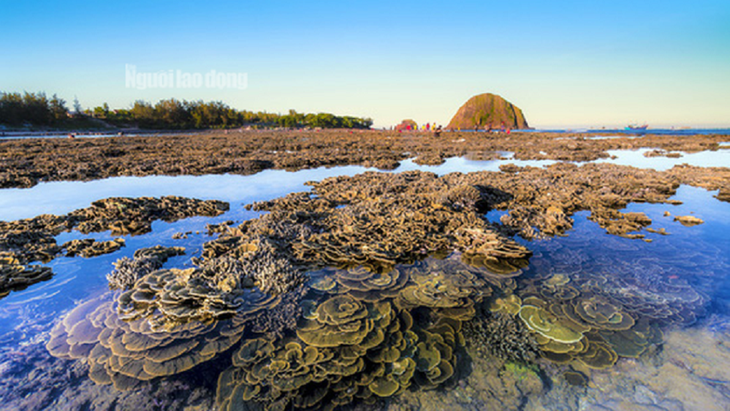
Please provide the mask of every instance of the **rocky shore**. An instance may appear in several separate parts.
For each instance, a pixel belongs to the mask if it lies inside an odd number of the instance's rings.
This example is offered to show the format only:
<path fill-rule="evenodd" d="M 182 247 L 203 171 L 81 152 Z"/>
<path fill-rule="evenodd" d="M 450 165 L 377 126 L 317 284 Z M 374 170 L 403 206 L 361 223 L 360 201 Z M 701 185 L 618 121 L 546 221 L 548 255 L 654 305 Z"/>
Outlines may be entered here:
<path fill-rule="evenodd" d="M 413 132 L 325 130 L 295 131 L 249 131 L 211 132 L 206 134 L 122 137 L 91 139 L 29 139 L 0 141 L 0 188 L 31 187 L 42 181 L 84 181 L 119 176 L 233 174 L 251 174 L 270 168 L 291 170 L 340 165 L 359 165 L 388 169 L 395 169 L 401 161 L 412 158 L 419 164 L 438 165 L 447 158 L 459 156 L 480 160 L 500 158 L 502 152 L 512 152 L 517 160 L 536 160 L 589 161 L 609 157 L 607 150 L 632 149 L 651 147 L 669 153 L 727 149 L 719 145 L 729 137 L 720 135 L 670 136 L 648 135 L 638 139 L 630 136 L 606 139 L 591 139 L 596 134 L 548 133 L 443 133 L 439 138 L 430 133 Z"/>

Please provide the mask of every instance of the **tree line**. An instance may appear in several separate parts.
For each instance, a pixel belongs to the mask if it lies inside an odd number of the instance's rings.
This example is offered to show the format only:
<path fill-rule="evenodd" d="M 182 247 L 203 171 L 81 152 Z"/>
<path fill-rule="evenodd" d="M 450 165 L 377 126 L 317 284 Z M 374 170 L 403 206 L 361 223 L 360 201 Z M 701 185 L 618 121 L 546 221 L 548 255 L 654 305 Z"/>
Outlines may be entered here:
<path fill-rule="evenodd" d="M 82 112 L 78 102 L 74 102 L 75 111 L 71 113 L 65 105 L 65 101 L 54 95 L 49 100 L 44 93 L 9 93 L 1 92 L 0 97 L 0 124 L 15 126 L 31 125 L 36 126 L 56 126 L 68 123 L 68 119 L 82 117 L 98 119 L 116 127 L 135 127 L 151 129 L 187 129 L 236 128 L 245 126 L 301 128 L 353 128 L 366 129 L 372 127 L 373 119 L 348 116 L 339 116 L 329 113 L 305 114 L 291 110 L 285 115 L 274 113 L 237 110 L 220 101 L 207 102 L 172 99 L 161 100 L 154 105 L 141 100 L 136 101 L 130 109 L 110 109 L 107 103 Z"/>
<path fill-rule="evenodd" d="M 31 93 L 25 92 L 25 94 L 0 92 L 0 124 L 15 126 L 22 126 L 28 124 L 42 126 L 54 126 L 66 120 L 69 112 L 63 99 L 58 98 L 55 94 L 49 99 L 45 93 Z"/>

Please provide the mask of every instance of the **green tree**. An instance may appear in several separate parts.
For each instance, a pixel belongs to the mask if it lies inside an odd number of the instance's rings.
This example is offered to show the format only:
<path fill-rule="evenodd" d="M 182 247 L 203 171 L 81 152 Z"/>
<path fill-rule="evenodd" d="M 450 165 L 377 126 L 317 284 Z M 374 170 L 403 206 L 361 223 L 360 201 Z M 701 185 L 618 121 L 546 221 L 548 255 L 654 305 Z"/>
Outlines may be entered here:
<path fill-rule="evenodd" d="M 66 102 L 55 94 L 54 94 L 51 99 L 49 103 L 51 114 L 54 122 L 57 123 L 65 120 L 68 116 L 68 110 L 65 104 Z"/>
<path fill-rule="evenodd" d="M 82 112 L 83 114 L 83 110 L 81 106 L 77 97 L 78 96 L 74 96 L 73 107 L 74 111 L 76 115 L 81 115 Z"/>

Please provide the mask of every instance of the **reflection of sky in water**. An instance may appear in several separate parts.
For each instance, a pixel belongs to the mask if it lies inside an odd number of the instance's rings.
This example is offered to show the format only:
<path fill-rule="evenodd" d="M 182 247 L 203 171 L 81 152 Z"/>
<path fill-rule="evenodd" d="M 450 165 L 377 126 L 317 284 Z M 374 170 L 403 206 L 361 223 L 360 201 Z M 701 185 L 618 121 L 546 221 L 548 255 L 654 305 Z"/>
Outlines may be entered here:
<path fill-rule="evenodd" d="M 93 201 L 110 197 L 140 197 L 145 196 L 158 197 L 172 195 L 203 199 L 215 199 L 230 202 L 232 207 L 244 203 L 276 198 L 293 192 L 310 190 L 304 183 L 308 181 L 316 181 L 335 176 L 352 175 L 375 169 L 358 166 L 340 166 L 342 167 L 321 168 L 289 172 L 282 170 L 267 170 L 248 176 L 232 175 L 119 177 L 85 182 L 54 182 L 42 183 L 27 189 L 0 189 L 0 220 L 9 221 L 22 218 L 28 218 L 47 213 L 64 214 L 80 208 L 88 207 Z M 519 161 L 513 160 L 475 161 L 462 158 L 450 158 L 438 166 L 419 166 L 411 160 L 404 161 L 394 172 L 417 170 L 429 171 L 441 175 L 453 172 L 499 171 L 499 165 L 509 162 L 522 166 L 537 166 L 554 163 L 554 161 Z"/>
<path fill-rule="evenodd" d="M 593 140 L 597 140 L 616 139 L 622 138 L 633 139 L 639 138 L 642 136 L 634 135 L 611 135 L 607 136 L 595 136 L 585 137 L 586 139 Z"/>
<path fill-rule="evenodd" d="M 203 199 L 217 199 L 235 204 L 271 199 L 293 192 L 309 190 L 303 184 L 308 181 L 316 181 L 333 176 L 352 175 L 375 169 L 358 166 L 342 166 L 295 171 L 268 170 L 249 176 L 232 175 L 119 177 L 85 182 L 72 182 L 68 181 L 41 183 L 31 188 L 23 189 L 0 189 L 0 220 L 7 221 L 23 218 L 28 218 L 47 213 L 64 214 L 80 208 L 88 207 L 93 201 L 110 197 L 139 197 L 146 196 L 157 197 L 171 195 Z M 617 159 L 602 159 L 595 161 L 608 163 L 661 170 L 665 170 L 679 164 L 687 164 L 708 167 L 730 167 L 730 150 L 709 151 L 690 154 L 683 153 L 681 158 L 644 157 L 643 153 L 651 149 L 635 150 L 614 150 L 608 152 Z M 401 161 L 401 166 L 391 172 L 419 170 L 432 172 L 441 175 L 453 172 L 498 171 L 500 165 L 511 163 L 521 167 L 528 166 L 538 167 L 556 163 L 552 160 L 513 160 L 511 152 L 500 152 L 508 160 L 470 160 L 460 157 L 447 158 L 443 164 L 436 166 L 419 165 L 410 160 Z"/>
<path fill-rule="evenodd" d="M 676 165 L 686 164 L 703 167 L 730 167 L 730 151 L 726 150 L 710 151 L 706 151 L 694 153 L 681 153 L 682 157 L 678 158 L 656 157 L 644 157 L 644 153 L 653 150 L 649 148 L 645 148 L 637 150 L 608 150 L 607 152 L 612 156 L 616 156 L 616 159 L 600 159 L 595 162 L 632 166 L 640 168 L 652 168 L 659 171 L 667 170 Z"/>
<path fill-rule="evenodd" d="M 453 157 L 445 160 L 443 164 L 436 166 L 419 165 L 410 160 L 402 161 L 400 167 L 393 171 L 398 172 L 416 170 L 427 171 L 442 175 L 454 172 L 460 172 L 465 173 L 481 171 L 499 171 L 499 166 L 505 164 L 511 163 L 521 167 L 528 166 L 538 167 L 555 163 L 553 160 L 515 160 L 511 159 L 507 160 L 470 160 L 460 157 Z M 508 159 L 514 154 L 507 152 L 500 153 Z"/>
<path fill-rule="evenodd" d="M 331 168 L 322 168 L 292 172 L 281 170 L 267 170 L 250 176 L 232 175 L 120 177 L 84 182 L 56 182 L 42 183 L 27 189 L 5 189 L 0 191 L 0 220 L 8 221 L 20 218 L 27 218 L 46 213 L 64 214 L 80 208 L 88 207 L 93 201 L 110 197 L 158 197 L 172 195 L 203 199 L 215 199 L 230 202 L 233 208 L 235 202 L 249 202 L 275 198 L 291 192 L 308 190 L 303 184 L 308 181 L 341 175 L 352 175 L 366 171 L 365 167 L 351 166 Z"/>

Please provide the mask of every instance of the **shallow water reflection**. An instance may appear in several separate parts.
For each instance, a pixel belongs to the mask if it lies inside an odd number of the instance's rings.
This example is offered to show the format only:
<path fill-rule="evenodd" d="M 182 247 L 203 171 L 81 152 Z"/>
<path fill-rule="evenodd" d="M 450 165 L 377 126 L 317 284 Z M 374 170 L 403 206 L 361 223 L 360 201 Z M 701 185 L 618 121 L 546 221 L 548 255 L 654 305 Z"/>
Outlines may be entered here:
<path fill-rule="evenodd" d="M 31 188 L 3 189 L 0 193 L 0 220 L 8 221 L 50 213 L 62 214 L 87 206 L 94 201 L 110 197 L 139 197 L 146 196 L 157 197 L 173 195 L 203 199 L 215 199 L 238 204 L 275 198 L 293 192 L 310 190 L 303 183 L 341 175 L 350 176 L 367 171 L 378 171 L 377 169 L 358 166 L 340 166 L 329 168 L 320 168 L 290 172 L 282 170 L 266 170 L 249 176 L 233 175 L 117 177 L 86 182 L 51 182 L 41 183 Z M 680 158 L 646 157 L 642 155 L 651 149 L 634 150 L 613 150 L 608 152 L 617 158 L 602 159 L 595 161 L 608 163 L 660 170 L 667 170 L 675 165 L 688 164 L 703 167 L 727 167 L 730 163 L 730 150 L 709 151 L 687 154 Z M 419 165 L 410 160 L 402 161 L 400 167 L 388 172 L 399 172 L 415 170 L 427 171 L 442 175 L 454 172 L 499 171 L 500 165 L 513 164 L 522 167 L 543 167 L 557 162 L 552 160 L 514 160 L 509 153 L 503 153 L 504 160 L 470 160 L 460 157 L 447 158 L 442 165 L 434 166 Z"/>
<path fill-rule="evenodd" d="M 600 159 L 595 162 L 631 166 L 641 168 L 652 168 L 658 171 L 668 170 L 676 165 L 685 164 L 701 167 L 726 167 L 730 166 L 730 150 L 723 149 L 715 151 L 705 151 L 694 153 L 681 153 L 681 157 L 677 158 L 659 157 L 645 157 L 644 153 L 653 150 L 649 148 L 643 148 L 638 150 L 608 150 L 608 154 L 617 158 Z"/>

